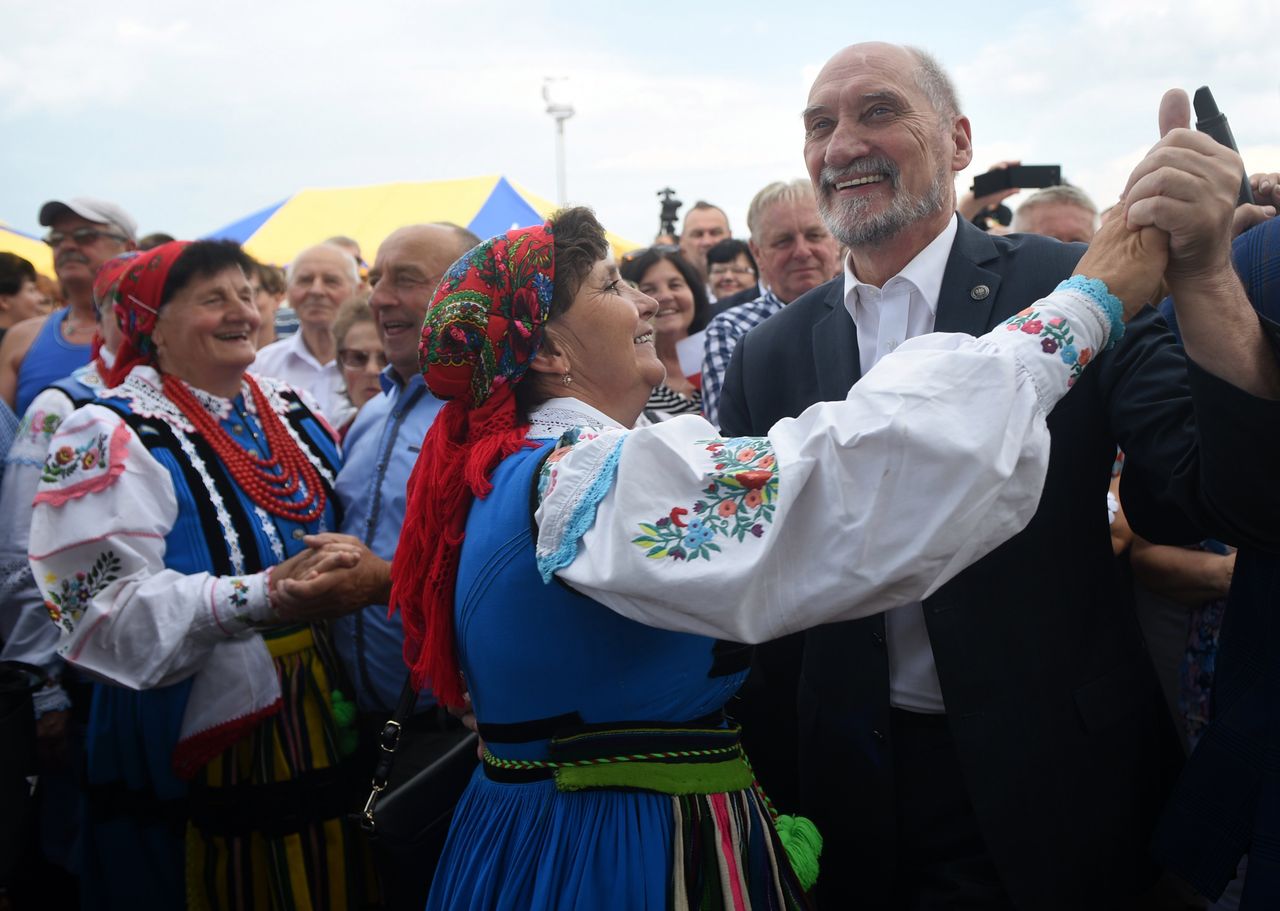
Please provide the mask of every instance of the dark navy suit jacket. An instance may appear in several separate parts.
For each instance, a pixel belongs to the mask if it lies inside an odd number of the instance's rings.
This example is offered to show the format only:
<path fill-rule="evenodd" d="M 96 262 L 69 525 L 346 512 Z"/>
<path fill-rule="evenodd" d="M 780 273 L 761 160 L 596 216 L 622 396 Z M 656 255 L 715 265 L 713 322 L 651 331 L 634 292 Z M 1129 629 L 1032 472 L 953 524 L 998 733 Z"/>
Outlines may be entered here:
<path fill-rule="evenodd" d="M 1221 635 L 1213 691 L 1212 722 L 1189 760 L 1156 839 L 1156 854 L 1201 892 L 1216 899 L 1234 874 L 1241 854 L 1250 853 L 1242 909 L 1280 909 L 1280 556 L 1245 547 L 1238 554 Z M 1265 317 L 1280 321 L 1280 219 L 1273 219 L 1236 238 L 1232 257 L 1254 307 Z M 1256 445 L 1271 446 L 1266 455 L 1280 464 L 1280 451 L 1265 434 Z M 1171 301 L 1161 308 L 1177 330 Z"/>
<path fill-rule="evenodd" d="M 1134 612 L 1131 590 L 1121 582 L 1111 548 L 1105 498 L 1117 443 L 1126 451 L 1126 512 L 1138 532 L 1169 542 L 1198 540 L 1203 526 L 1225 541 L 1266 537 L 1257 490 L 1232 483 L 1250 468 L 1240 460 L 1227 472 L 1209 470 L 1246 441 L 1260 443 L 1258 415 L 1280 415 L 1280 406 L 1257 402 L 1187 363 L 1163 320 L 1151 308 L 1129 323 L 1124 338 L 1091 366 L 1048 418 L 1053 450 L 1038 512 L 1025 530 L 926 600 L 924 613 L 965 783 L 991 857 L 1017 907 L 1053 910 L 1105 906 L 1145 887 L 1153 872 L 1148 853 L 1152 831 L 1181 765 L 1180 749 Z M 825 626 L 760 650 L 761 679 L 748 683 L 744 726 L 757 726 L 750 750 L 775 753 L 756 765 L 764 787 L 794 798 L 827 839 L 818 887 L 821 903 L 841 908 L 858 899 L 875 908 L 887 902 L 895 863 L 895 804 L 883 616 Z M 801 297 L 743 338 L 728 368 L 721 413 L 724 434 L 759 434 L 818 400 L 842 399 L 860 375 L 856 332 L 837 279 Z M 979 335 L 1043 296 L 1069 275 L 1085 247 L 1027 235 L 992 237 L 962 221 L 945 270 L 935 329 Z M 794 731 L 800 753 L 776 748 Z M 1280 441 L 1280 421 L 1266 439 Z"/>

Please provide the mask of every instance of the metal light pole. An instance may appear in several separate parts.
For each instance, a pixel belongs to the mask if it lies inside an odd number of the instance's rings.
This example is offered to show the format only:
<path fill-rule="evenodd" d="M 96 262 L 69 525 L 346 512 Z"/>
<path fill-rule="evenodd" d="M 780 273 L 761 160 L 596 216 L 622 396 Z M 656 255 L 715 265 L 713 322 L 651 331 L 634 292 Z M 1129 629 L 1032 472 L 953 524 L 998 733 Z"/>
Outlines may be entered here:
<path fill-rule="evenodd" d="M 546 112 L 555 120 L 556 128 L 557 195 L 558 204 L 564 207 L 567 203 L 564 122 L 573 116 L 575 111 L 571 104 L 553 101 L 551 87 L 555 79 L 545 76 L 542 91 L 543 100 L 547 103 Z"/>

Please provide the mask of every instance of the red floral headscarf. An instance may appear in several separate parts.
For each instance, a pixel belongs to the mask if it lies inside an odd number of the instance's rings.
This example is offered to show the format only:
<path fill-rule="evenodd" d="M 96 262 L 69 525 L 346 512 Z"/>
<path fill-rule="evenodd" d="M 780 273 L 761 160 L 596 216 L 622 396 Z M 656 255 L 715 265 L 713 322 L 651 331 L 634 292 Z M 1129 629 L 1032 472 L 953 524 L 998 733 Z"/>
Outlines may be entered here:
<path fill-rule="evenodd" d="M 106 307 L 110 307 L 111 318 L 114 318 L 115 300 L 121 279 L 130 263 L 142 254 L 138 251 L 129 251 L 109 259 L 99 267 L 95 276 L 92 290 L 95 306 L 101 315 Z M 97 362 L 100 375 L 105 377 L 107 369 L 99 354 L 104 342 L 100 331 L 95 334 L 92 349 L 92 360 Z"/>
<path fill-rule="evenodd" d="M 473 498 L 485 498 L 493 487 L 488 478 L 503 459 L 526 445 L 527 426 L 519 423 L 513 387 L 522 379 L 541 342 L 554 288 L 554 249 L 551 224 L 512 231 L 481 244 L 459 259 L 445 274 L 424 321 L 419 350 L 420 367 L 430 392 L 448 401 L 429 429 L 408 485 L 405 521 L 393 563 L 391 609 L 401 611 L 405 632 L 404 657 L 419 690 L 429 685 L 440 704 L 461 707 L 464 691 L 455 646 L 453 619 L 455 587 L 465 526 Z"/>
<path fill-rule="evenodd" d="M 154 363 L 155 348 L 151 338 L 159 312 L 164 284 L 175 261 L 189 245 L 190 241 L 173 241 L 153 248 L 128 261 L 122 277 L 118 279 L 113 306 L 123 337 L 115 362 L 106 379 L 108 386 L 118 385 L 136 365 Z"/>

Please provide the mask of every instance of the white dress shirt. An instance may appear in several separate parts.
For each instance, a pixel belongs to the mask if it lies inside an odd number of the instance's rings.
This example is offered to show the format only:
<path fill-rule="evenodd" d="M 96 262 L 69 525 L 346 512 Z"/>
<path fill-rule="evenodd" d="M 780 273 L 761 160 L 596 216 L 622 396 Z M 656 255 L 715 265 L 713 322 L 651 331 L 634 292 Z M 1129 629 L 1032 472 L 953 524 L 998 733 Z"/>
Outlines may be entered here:
<path fill-rule="evenodd" d="M 861 370 L 864 377 L 878 361 L 908 339 L 933 332 L 939 295 L 947 260 L 959 226 L 954 216 L 944 230 L 897 274 L 880 288 L 860 282 L 852 270 L 851 258 L 845 258 L 845 304 L 856 325 Z M 894 707 L 924 713 L 943 713 L 945 708 L 921 603 L 915 602 L 885 613 L 886 639 L 890 680 L 890 704 Z"/>
<path fill-rule="evenodd" d="M 254 363 L 249 369 L 251 373 L 280 380 L 297 390 L 308 392 L 315 400 L 324 418 L 335 428 L 342 427 L 356 410 L 346 396 L 344 380 L 336 359 L 324 365 L 307 349 L 301 329 L 291 336 L 268 345 L 260 350 Z"/>

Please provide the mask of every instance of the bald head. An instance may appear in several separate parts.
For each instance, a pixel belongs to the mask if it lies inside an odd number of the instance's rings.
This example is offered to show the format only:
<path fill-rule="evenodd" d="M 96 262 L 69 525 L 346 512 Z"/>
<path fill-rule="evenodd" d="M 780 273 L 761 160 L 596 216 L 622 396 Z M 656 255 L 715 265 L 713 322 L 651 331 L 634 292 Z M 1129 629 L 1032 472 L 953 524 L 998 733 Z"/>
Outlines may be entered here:
<path fill-rule="evenodd" d="M 402 381 L 406 382 L 417 372 L 417 345 L 421 325 L 435 290 L 445 272 L 453 262 L 479 242 L 475 235 L 455 225 L 439 224 L 423 224 L 398 228 L 381 243 L 369 277 L 372 293 L 369 303 L 377 322 L 379 336 L 391 365 Z"/>
<path fill-rule="evenodd" d="M 290 306 L 294 309 L 303 328 L 330 331 L 339 307 L 354 293 L 359 281 L 356 264 L 348 252 L 339 247 L 326 243 L 307 248 L 298 255 L 288 269 L 287 295 Z"/>
<path fill-rule="evenodd" d="M 928 99 L 936 114 L 945 119 L 960 115 L 960 104 L 954 84 L 933 55 L 919 48 L 880 42 L 866 42 L 849 46 L 838 52 L 825 64 L 814 84 L 815 88 L 826 77 L 831 78 L 830 70 L 836 73 L 853 71 L 859 72 L 868 67 L 875 67 L 885 71 L 909 75 L 917 87 Z"/>

